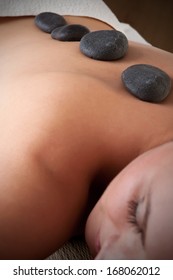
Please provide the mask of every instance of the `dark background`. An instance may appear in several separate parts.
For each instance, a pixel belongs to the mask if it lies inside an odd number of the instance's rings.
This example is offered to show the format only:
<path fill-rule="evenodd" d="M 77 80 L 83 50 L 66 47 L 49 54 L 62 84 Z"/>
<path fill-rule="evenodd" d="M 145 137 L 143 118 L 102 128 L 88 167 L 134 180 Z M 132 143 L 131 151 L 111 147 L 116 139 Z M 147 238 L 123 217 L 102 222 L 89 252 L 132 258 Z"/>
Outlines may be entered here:
<path fill-rule="evenodd" d="M 155 46 L 173 53 L 173 0 L 103 0 L 109 7 L 121 22 L 124 22 L 129 24 L 134 28 L 150 43 Z"/>

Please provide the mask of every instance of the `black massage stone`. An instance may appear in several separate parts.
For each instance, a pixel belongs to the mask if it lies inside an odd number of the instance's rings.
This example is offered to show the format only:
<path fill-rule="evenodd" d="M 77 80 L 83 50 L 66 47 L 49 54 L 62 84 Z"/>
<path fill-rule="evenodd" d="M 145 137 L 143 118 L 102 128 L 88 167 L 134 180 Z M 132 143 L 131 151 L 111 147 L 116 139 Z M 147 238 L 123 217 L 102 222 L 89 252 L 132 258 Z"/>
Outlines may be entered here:
<path fill-rule="evenodd" d="M 157 67 L 145 64 L 138 64 L 128 67 L 122 74 L 122 81 L 126 89 L 133 95 L 141 100 L 156 103 L 163 101 L 168 95 L 171 89 L 171 80 L 167 73 L 158 68 Z"/>
<path fill-rule="evenodd" d="M 62 41 L 80 41 L 83 36 L 90 32 L 90 30 L 86 27 L 82 25 L 76 24 L 69 24 L 71 25 L 66 25 L 62 27 L 59 27 L 53 30 L 51 34 L 51 37 L 54 39 Z"/>
<path fill-rule="evenodd" d="M 83 54 L 89 57 L 97 60 L 108 61 L 116 60 L 121 58 L 126 54 L 128 47 L 128 41 L 126 37 L 122 32 L 115 30 L 99 30 L 101 31 L 97 31 L 91 32 L 85 35 L 81 40 L 80 45 L 80 49 Z"/>
<path fill-rule="evenodd" d="M 43 31 L 49 33 L 51 33 L 55 28 L 66 25 L 67 24 L 66 21 L 63 16 L 60 15 L 55 13 L 49 12 L 45 12 L 38 14 L 35 18 L 35 22 L 36 26 L 42 30 Z"/>

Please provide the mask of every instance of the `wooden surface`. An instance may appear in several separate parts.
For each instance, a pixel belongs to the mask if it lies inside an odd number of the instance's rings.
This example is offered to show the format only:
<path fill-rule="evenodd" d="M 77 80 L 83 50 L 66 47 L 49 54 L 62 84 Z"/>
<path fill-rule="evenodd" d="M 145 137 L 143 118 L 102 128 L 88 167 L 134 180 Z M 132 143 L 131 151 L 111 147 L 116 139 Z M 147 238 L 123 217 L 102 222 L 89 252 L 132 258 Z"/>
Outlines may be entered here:
<path fill-rule="evenodd" d="M 116 15 L 120 21 L 128 23 L 133 27 L 148 41 L 153 45 L 160 48 L 168 51 L 173 52 L 173 0 L 129 0 L 104 0 L 104 1 Z"/>

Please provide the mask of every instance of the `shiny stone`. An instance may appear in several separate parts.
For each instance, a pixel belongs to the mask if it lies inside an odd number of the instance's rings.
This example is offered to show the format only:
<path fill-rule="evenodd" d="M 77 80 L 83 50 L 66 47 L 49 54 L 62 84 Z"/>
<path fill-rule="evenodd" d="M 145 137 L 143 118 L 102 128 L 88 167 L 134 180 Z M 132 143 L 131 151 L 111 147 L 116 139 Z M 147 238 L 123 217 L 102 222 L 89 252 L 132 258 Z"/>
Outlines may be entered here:
<path fill-rule="evenodd" d="M 90 32 L 90 30 L 86 27 L 82 25 L 76 24 L 72 24 L 70 25 L 66 25 L 62 27 L 59 27 L 53 30 L 51 34 L 52 38 L 57 40 L 64 41 L 80 41 L 83 36 Z"/>
<path fill-rule="evenodd" d="M 155 103 L 163 101 L 168 95 L 170 93 L 171 87 L 171 80 L 167 73 L 166 73 L 162 70 L 154 66 L 146 64 L 138 64 L 128 67 L 122 74 L 122 81 L 126 89 L 133 95 L 141 100 Z"/>
<path fill-rule="evenodd" d="M 83 54 L 89 57 L 97 60 L 108 61 L 116 60 L 121 58 L 126 54 L 128 47 L 128 42 L 127 38 L 122 32 L 115 30 L 102 30 L 98 31 L 95 31 L 85 35 L 81 40 L 80 45 L 80 49 Z"/>
<path fill-rule="evenodd" d="M 55 28 L 66 25 L 66 21 L 63 16 L 60 15 L 55 13 L 49 12 L 45 12 L 38 14 L 35 18 L 35 22 L 36 26 L 42 30 L 43 31 L 49 33 L 51 33 Z"/>

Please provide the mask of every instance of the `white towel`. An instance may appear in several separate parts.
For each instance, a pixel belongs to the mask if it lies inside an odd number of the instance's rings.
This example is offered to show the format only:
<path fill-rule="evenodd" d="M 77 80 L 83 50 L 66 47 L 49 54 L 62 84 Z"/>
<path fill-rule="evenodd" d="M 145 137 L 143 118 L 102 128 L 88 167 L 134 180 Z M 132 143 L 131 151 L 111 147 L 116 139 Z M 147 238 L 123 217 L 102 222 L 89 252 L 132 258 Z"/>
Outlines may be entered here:
<path fill-rule="evenodd" d="M 125 33 L 128 39 L 134 41 L 142 43 L 147 44 L 144 38 L 135 30 L 131 26 L 126 24 L 120 23 L 116 16 L 102 0 L 0 0 L 0 17 L 7 16 L 27 16 L 36 15 L 42 12 L 54 12 L 62 15 L 81 16 L 89 17 L 94 18 L 100 20 Z"/>

